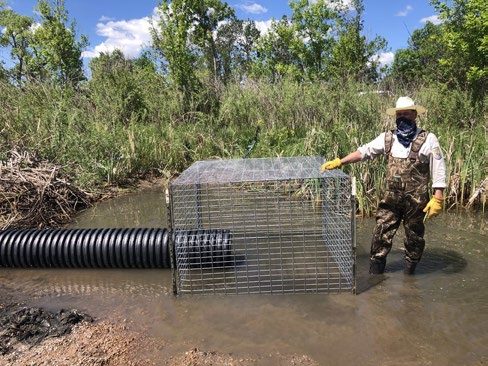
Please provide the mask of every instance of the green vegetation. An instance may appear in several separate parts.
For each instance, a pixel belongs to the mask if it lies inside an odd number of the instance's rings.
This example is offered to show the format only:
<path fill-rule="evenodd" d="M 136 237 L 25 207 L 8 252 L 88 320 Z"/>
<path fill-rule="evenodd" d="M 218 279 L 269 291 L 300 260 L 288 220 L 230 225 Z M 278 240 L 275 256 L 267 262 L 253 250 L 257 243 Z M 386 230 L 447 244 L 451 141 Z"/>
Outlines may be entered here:
<path fill-rule="evenodd" d="M 252 139 L 260 119 L 265 123 L 251 157 L 322 155 L 329 158 L 348 153 L 386 129 L 393 128 L 393 122 L 384 115 L 385 109 L 393 104 L 395 98 L 375 93 L 374 87 L 355 83 L 334 86 L 324 83 L 302 84 L 291 81 L 272 83 L 266 81 L 227 85 L 219 100 L 220 108 L 216 113 L 204 113 L 194 109 L 187 112 L 182 110 L 179 96 L 166 85 L 165 79 L 125 60 L 121 70 L 95 77 L 82 89 L 31 83 L 22 90 L 4 83 L 0 89 L 0 102 L 3 146 L 16 145 L 39 153 L 45 158 L 64 165 L 82 186 L 93 187 L 102 183 L 122 184 L 129 179 L 153 172 L 160 174 L 165 171 L 174 173 L 182 170 L 196 160 L 215 158 L 241 158 Z M 449 191 L 449 202 L 464 204 L 486 176 L 486 114 L 474 114 L 467 93 L 438 86 L 420 87 L 413 95 L 420 102 L 430 107 L 429 115 L 421 120 L 421 125 L 437 134 L 445 151 L 448 162 L 451 185 Z M 381 193 L 385 166 L 376 161 L 347 167 L 358 177 L 360 206 L 366 212 L 371 212 Z M 395 95 L 405 94 L 400 89 Z"/>
<path fill-rule="evenodd" d="M 127 60 L 120 50 L 91 59 L 89 80 L 82 80 L 80 56 L 86 40 L 78 37 L 61 0 L 52 3 L 40 1 L 39 6 L 41 17 L 38 28 L 32 28 L 33 20 L 18 16 L 7 8 L 0 9 L 1 45 L 9 45 L 14 37 L 20 48 L 10 47 L 13 67 L 0 69 L 0 159 L 14 146 L 36 152 L 46 159 L 64 166 L 78 184 L 91 189 L 107 184 L 122 184 L 147 174 L 172 174 L 180 172 L 195 160 L 242 157 L 255 135 L 257 126 L 261 126 L 260 138 L 250 157 L 322 155 L 328 158 L 345 155 L 394 125 L 383 112 L 401 95 L 409 95 L 430 110 L 420 121 L 421 126 L 435 133 L 441 142 L 449 167 L 448 205 L 464 206 L 487 176 L 487 137 L 486 80 L 481 72 L 452 74 L 449 80 L 468 79 L 474 82 L 457 82 L 455 87 L 444 79 L 446 74 L 421 77 L 422 63 L 412 64 L 419 53 L 429 61 L 424 67 L 434 70 L 450 56 L 447 52 L 436 59 L 436 51 L 425 47 L 421 41 L 433 35 L 446 35 L 431 23 L 412 35 L 411 47 L 399 53 L 391 71 L 382 78 L 380 70 L 369 58 L 385 46 L 381 37 L 368 42 L 362 35 L 361 3 L 356 1 L 356 13 L 336 7 L 327 9 L 327 2 L 320 0 L 309 6 L 305 0 L 292 0 L 293 18 L 275 21 L 272 32 L 260 37 L 253 23 L 235 19 L 232 9 L 219 0 L 191 1 L 163 1 L 159 9 L 166 14 L 155 26 L 153 33 L 154 47 L 135 60 Z M 385 165 L 376 161 L 344 167 L 358 178 L 360 209 L 367 214 L 371 213 L 382 193 Z M 477 62 L 478 70 L 486 70 L 486 64 Z M 448 14 L 444 25 L 451 27 Z M 213 7 L 210 13 L 201 4 Z"/>
<path fill-rule="evenodd" d="M 6 7 L 4 3 L 0 0 L 0 26 L 4 31 L 0 33 L 0 46 L 9 46 L 14 67 L 10 71 L 13 80 L 19 86 L 28 81 L 35 81 L 54 82 L 65 85 L 69 83 L 76 83 L 84 79 L 81 56 L 82 50 L 88 42 L 85 36 L 81 36 L 77 42 L 74 23 L 68 24 L 68 14 L 64 6 L 64 0 L 57 0 L 53 5 L 46 0 L 39 0 L 36 9 L 39 15 L 38 24 L 32 18 L 17 14 L 12 10 Z"/>
<path fill-rule="evenodd" d="M 414 31 L 410 40 L 408 48 L 396 53 L 392 73 L 393 79 L 410 80 L 440 81 L 452 87 L 470 90 L 472 98 L 478 102 L 482 102 L 487 90 L 488 80 L 488 3 L 484 0 L 462 0 L 448 1 L 432 0 L 431 2 L 438 11 L 441 24 L 435 25 L 429 22 L 421 29 Z"/>

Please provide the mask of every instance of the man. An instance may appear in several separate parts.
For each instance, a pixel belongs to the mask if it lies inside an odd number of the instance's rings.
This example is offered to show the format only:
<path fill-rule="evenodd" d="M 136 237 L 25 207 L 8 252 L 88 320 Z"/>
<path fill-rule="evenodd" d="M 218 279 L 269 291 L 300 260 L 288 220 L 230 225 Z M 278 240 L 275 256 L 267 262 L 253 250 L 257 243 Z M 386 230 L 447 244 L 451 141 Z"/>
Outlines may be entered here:
<path fill-rule="evenodd" d="M 386 194 L 379 204 L 376 215 L 376 224 L 373 234 L 370 256 L 370 274 L 380 274 L 384 272 L 386 264 L 386 258 L 392 246 L 392 240 L 402 220 L 404 226 L 406 237 L 404 244 L 405 248 L 405 262 L 404 273 L 413 274 L 423 252 L 425 244 L 424 235 L 424 224 L 425 218 L 430 218 L 441 213 L 443 204 L 443 192 L 446 185 L 446 173 L 445 164 L 438 141 L 435 135 L 418 128 L 416 121 L 417 115 L 427 112 L 425 108 L 416 104 L 410 97 L 400 97 L 396 103 L 396 107 L 387 109 L 387 115 L 396 116 L 396 129 L 379 135 L 376 139 L 362 146 L 342 159 L 338 158 L 324 163 L 321 167 L 321 171 L 338 168 L 343 165 L 369 159 L 373 159 L 381 155 L 385 155 L 388 162 L 386 180 Z M 432 180 L 433 197 L 429 200 L 428 184 L 430 176 Z"/>

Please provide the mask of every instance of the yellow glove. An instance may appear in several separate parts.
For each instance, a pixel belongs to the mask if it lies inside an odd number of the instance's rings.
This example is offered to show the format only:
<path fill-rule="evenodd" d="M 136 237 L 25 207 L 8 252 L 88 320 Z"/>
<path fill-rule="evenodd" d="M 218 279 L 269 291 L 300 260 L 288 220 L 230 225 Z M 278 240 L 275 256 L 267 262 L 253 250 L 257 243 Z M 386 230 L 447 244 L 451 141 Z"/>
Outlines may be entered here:
<path fill-rule="evenodd" d="M 342 165 L 340 157 L 335 159 L 331 161 L 328 161 L 323 164 L 322 165 L 320 169 L 321 172 L 325 172 L 327 170 L 331 170 L 339 168 Z"/>
<path fill-rule="evenodd" d="M 442 211 L 443 205 L 443 201 L 435 197 L 432 197 L 431 199 L 423 210 L 426 214 L 424 220 L 428 218 L 431 218 L 437 215 Z"/>

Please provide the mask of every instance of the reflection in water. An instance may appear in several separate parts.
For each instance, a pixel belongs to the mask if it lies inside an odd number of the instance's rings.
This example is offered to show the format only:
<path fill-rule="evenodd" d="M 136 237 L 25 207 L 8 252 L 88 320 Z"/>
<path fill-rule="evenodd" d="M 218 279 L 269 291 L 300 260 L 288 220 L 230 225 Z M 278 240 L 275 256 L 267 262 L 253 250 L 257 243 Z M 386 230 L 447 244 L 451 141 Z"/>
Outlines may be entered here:
<path fill-rule="evenodd" d="M 5 283 L 17 281 L 17 276 L 21 275 L 23 283 L 22 292 L 35 297 L 48 296 L 58 297 L 70 295 L 86 295 L 90 296 L 115 295 L 134 297 L 156 298 L 168 295 L 171 291 L 171 275 L 169 270 L 150 270 L 144 271 L 130 270 L 73 270 L 69 269 L 43 270 L 20 270 L 14 269 L 1 271 L 0 280 Z"/>
<path fill-rule="evenodd" d="M 368 273 L 368 255 L 373 223 L 370 219 L 358 221 L 358 287 L 360 294 L 269 296 L 186 296 L 174 298 L 171 292 L 171 276 L 169 270 L 0 270 L 0 283 L 27 295 L 40 305 L 51 307 L 77 307 L 99 317 L 115 314 L 132 321 L 133 326 L 169 341 L 169 346 L 153 354 L 158 360 L 165 359 L 176 352 L 185 351 L 192 347 L 241 354 L 307 354 L 323 365 L 477 365 L 488 361 L 488 300 L 487 279 L 487 235 L 482 217 L 443 216 L 427 223 L 427 246 L 416 276 L 403 276 L 402 236 L 398 234 L 389 257 L 385 275 L 372 277 Z M 74 225 L 82 227 L 166 227 L 163 190 L 146 192 L 106 202 L 82 214 Z"/>
<path fill-rule="evenodd" d="M 94 207 L 81 213 L 70 226 L 78 228 L 133 228 L 148 227 L 163 228 L 167 227 L 167 216 L 165 198 L 163 187 L 158 189 L 145 190 L 143 194 L 132 194 L 97 203 Z"/>
<path fill-rule="evenodd" d="M 422 265 L 418 269 L 417 274 L 421 274 L 432 273 L 437 271 L 441 271 L 444 273 L 455 273 L 463 271 L 467 265 L 467 262 L 461 253 L 454 250 L 443 248 L 434 248 L 427 249 L 421 260 Z M 404 260 L 397 260 L 389 266 L 391 272 L 398 271 L 403 271 Z"/>

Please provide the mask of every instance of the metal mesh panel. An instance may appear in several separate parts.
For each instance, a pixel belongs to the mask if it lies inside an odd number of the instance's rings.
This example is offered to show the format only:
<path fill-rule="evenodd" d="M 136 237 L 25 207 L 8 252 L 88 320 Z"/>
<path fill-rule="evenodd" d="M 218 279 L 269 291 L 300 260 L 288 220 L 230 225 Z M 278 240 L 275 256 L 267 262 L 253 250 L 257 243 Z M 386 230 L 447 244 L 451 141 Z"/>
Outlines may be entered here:
<path fill-rule="evenodd" d="M 177 293 L 318 293 L 353 289 L 354 260 L 352 243 L 351 184 L 349 176 L 338 170 L 320 174 L 319 169 L 322 157 L 298 157 L 297 158 L 247 159 L 197 162 L 171 183 L 170 188 L 173 237 Z"/>

